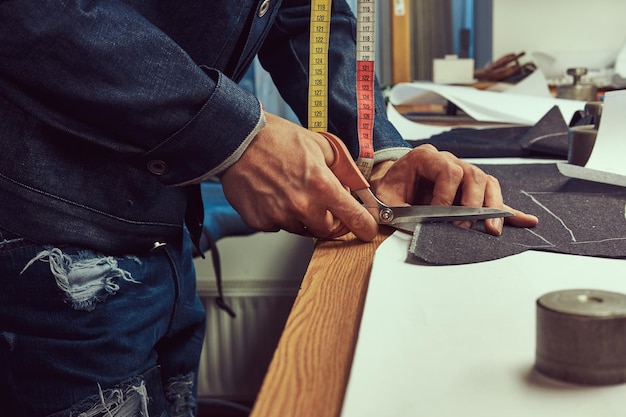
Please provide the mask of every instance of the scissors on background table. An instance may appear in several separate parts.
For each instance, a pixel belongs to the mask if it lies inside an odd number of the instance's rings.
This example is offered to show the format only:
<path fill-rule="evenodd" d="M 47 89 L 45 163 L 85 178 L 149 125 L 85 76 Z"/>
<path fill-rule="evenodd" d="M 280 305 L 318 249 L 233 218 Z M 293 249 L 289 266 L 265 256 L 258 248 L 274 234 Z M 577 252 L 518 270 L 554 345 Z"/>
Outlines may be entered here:
<path fill-rule="evenodd" d="M 372 192 L 369 184 L 352 159 L 344 143 L 338 137 L 326 132 L 318 132 L 327 139 L 333 149 L 335 159 L 330 168 L 343 185 L 347 186 L 361 201 L 365 207 L 380 224 L 388 225 L 408 232 L 413 233 L 417 223 L 472 220 L 514 216 L 512 212 L 491 208 L 481 208 L 462 206 L 447 206 L 417 205 L 393 207 L 388 206 L 379 200 Z"/>

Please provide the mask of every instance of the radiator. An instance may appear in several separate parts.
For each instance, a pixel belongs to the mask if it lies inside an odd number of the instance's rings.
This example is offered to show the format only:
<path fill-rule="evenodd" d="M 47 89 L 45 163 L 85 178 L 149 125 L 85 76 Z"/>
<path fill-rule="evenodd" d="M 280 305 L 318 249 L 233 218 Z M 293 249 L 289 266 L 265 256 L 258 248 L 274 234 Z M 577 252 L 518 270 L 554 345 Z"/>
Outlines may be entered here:
<path fill-rule="evenodd" d="M 199 294 L 207 312 L 207 330 L 201 359 L 198 384 L 200 397 L 207 397 L 240 402 L 252 402 L 256 397 L 274 352 L 297 293 L 299 283 L 291 281 L 257 282 L 243 281 L 238 283 L 230 281 L 225 289 L 225 300 L 235 312 L 238 317 L 232 318 L 215 304 L 215 291 L 203 291 L 200 287 Z"/>
<path fill-rule="evenodd" d="M 196 259 L 198 293 L 207 310 L 207 328 L 199 375 L 199 396 L 216 399 L 247 403 L 253 401 L 257 395 L 301 283 L 313 251 L 313 239 L 282 232 L 275 233 L 259 233 L 243 237 L 226 237 L 217 242 L 222 267 L 223 287 L 225 300 L 238 316 L 234 319 L 217 307 L 214 300 L 217 294 L 215 275 L 210 254 L 205 259 Z"/>

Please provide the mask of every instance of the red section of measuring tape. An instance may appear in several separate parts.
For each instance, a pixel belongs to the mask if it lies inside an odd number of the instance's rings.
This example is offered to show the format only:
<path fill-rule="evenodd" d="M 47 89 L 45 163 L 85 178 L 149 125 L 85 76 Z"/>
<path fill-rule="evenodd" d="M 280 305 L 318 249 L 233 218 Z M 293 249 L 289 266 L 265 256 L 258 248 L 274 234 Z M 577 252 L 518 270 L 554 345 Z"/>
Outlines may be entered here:
<path fill-rule="evenodd" d="M 373 159 L 374 155 L 373 142 L 374 104 L 374 61 L 357 61 L 357 87 L 358 125 L 358 132 L 360 147 L 359 158 Z"/>

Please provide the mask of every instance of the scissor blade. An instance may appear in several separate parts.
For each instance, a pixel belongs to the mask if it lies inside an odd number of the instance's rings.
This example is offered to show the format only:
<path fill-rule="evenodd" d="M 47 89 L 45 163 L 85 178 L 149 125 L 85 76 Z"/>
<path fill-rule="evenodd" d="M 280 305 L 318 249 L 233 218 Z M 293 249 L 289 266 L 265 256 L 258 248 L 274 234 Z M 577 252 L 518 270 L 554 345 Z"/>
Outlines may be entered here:
<path fill-rule="evenodd" d="M 509 211 L 491 208 L 478 208 L 462 206 L 431 206 L 425 205 L 420 206 L 392 207 L 393 217 L 390 221 L 379 220 L 379 223 L 384 223 L 392 225 L 409 223 L 414 224 L 426 222 L 436 222 L 486 219 L 491 218 L 506 217 L 515 216 Z"/>

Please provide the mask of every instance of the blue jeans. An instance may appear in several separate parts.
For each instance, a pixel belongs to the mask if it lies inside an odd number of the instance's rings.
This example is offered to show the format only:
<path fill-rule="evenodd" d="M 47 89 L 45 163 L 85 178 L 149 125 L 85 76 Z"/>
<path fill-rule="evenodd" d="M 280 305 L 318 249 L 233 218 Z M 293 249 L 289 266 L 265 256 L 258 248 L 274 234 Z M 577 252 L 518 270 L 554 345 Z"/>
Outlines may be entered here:
<path fill-rule="evenodd" d="M 197 371 L 205 327 L 205 313 L 196 293 L 190 240 L 185 236 L 182 243 L 159 246 L 142 256 L 112 257 L 71 246 L 50 247 L 37 245 L 0 228 L 0 413 L 3 417 L 22 416 L 75 416 L 86 411 L 88 416 L 191 416 L 196 413 Z"/>

